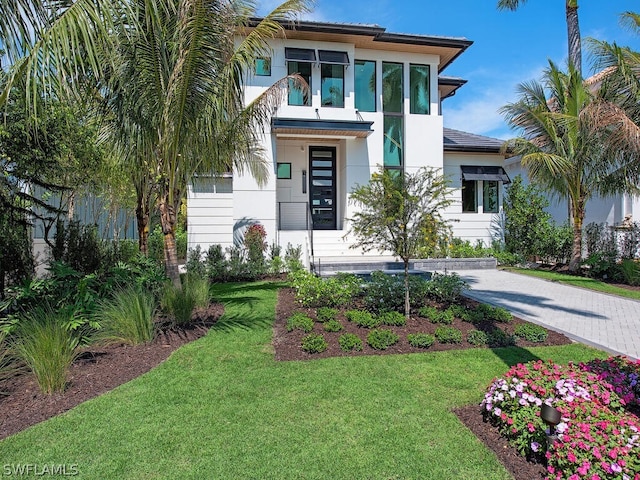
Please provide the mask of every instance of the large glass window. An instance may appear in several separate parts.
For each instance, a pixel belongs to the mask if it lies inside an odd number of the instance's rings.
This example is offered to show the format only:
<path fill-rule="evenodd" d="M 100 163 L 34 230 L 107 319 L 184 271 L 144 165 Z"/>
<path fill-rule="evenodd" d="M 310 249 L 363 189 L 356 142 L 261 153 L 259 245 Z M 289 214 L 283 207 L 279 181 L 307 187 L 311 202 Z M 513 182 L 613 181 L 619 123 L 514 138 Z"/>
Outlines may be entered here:
<path fill-rule="evenodd" d="M 427 65 L 410 65 L 410 114 L 430 114 L 430 106 L 429 83 L 430 67 Z"/>
<path fill-rule="evenodd" d="M 344 107 L 344 66 L 340 64 L 321 64 L 321 103 L 323 106 Z"/>
<path fill-rule="evenodd" d="M 355 60 L 355 108 L 363 112 L 376 112 L 376 61 Z"/>
<path fill-rule="evenodd" d="M 483 181 L 483 213 L 498 213 L 499 209 L 499 181 Z"/>
<path fill-rule="evenodd" d="M 403 113 L 403 64 L 396 63 L 382 62 L 382 78 L 383 100 L 383 111 L 386 113 Z"/>
<path fill-rule="evenodd" d="M 477 212 L 477 181 L 473 180 L 466 180 L 462 182 L 462 212 Z"/>
<path fill-rule="evenodd" d="M 310 93 L 311 87 L 311 72 L 312 64 L 307 62 L 287 61 L 289 75 L 298 74 L 305 80 L 309 87 L 308 91 L 298 87 L 293 80 L 289 80 L 289 84 L 288 101 L 289 105 L 311 106 L 311 97 Z"/>
<path fill-rule="evenodd" d="M 384 168 L 397 168 L 403 165 L 403 116 L 395 116 L 385 115 L 383 125 L 384 130 L 383 155 Z"/>

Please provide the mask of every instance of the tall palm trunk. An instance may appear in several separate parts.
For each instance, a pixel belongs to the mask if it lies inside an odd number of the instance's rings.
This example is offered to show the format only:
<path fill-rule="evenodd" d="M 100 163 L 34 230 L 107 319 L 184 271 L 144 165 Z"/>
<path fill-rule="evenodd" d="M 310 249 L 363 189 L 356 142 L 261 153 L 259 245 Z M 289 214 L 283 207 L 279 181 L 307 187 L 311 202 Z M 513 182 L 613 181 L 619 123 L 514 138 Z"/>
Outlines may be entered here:
<path fill-rule="evenodd" d="M 581 52 L 581 39 L 578 16 L 578 4 L 577 0 L 566 0 L 566 18 L 568 37 L 568 55 L 569 61 L 574 67 L 578 73 L 582 74 L 581 61 L 582 57 Z"/>
<path fill-rule="evenodd" d="M 170 201 L 168 192 L 161 194 L 159 207 L 160 213 L 160 220 L 164 241 L 163 252 L 164 250 L 165 270 L 166 274 L 172 282 L 177 288 L 181 287 L 178 262 L 176 241 L 175 237 L 176 215 L 176 208 Z"/>
<path fill-rule="evenodd" d="M 581 196 L 571 205 L 574 205 L 572 209 L 573 225 L 573 237 L 572 254 L 569 266 L 569 271 L 574 272 L 578 272 L 582 258 L 582 230 L 585 213 L 585 200 L 583 196 Z"/>
<path fill-rule="evenodd" d="M 410 315 L 410 302 L 409 279 L 409 258 L 404 261 L 404 274 L 405 296 L 405 317 L 408 319 Z"/>
<path fill-rule="evenodd" d="M 139 198 L 137 201 L 136 214 L 136 218 L 139 243 L 139 250 L 143 255 L 148 256 L 148 250 L 149 224 L 150 211 L 148 203 Z"/>

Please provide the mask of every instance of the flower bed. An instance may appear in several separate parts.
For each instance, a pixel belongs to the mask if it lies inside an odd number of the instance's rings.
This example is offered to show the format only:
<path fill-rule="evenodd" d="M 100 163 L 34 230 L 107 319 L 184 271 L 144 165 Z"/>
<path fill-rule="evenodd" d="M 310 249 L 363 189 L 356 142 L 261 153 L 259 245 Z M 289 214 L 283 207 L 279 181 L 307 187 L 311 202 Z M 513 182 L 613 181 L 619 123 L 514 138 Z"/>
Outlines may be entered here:
<path fill-rule="evenodd" d="M 481 404 L 485 419 L 498 427 L 502 435 L 508 438 L 521 454 L 538 461 L 547 463 L 548 479 L 629 479 L 640 480 L 640 421 L 637 414 L 640 403 L 640 386 L 638 382 L 640 364 L 621 357 L 612 357 L 606 360 L 595 360 L 585 364 L 558 365 L 550 361 L 539 361 L 515 365 L 502 377 L 492 382 Z M 555 408 L 561 413 L 561 421 L 556 428 L 558 440 L 547 446 L 546 426 L 539 414 L 544 403 Z"/>

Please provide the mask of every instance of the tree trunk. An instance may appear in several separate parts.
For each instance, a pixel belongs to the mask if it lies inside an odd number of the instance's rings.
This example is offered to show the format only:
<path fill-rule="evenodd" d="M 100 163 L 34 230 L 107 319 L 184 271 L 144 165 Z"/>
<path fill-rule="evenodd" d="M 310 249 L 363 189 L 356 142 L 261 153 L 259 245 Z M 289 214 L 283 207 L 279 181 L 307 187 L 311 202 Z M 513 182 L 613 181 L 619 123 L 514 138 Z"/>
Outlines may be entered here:
<path fill-rule="evenodd" d="M 585 215 L 585 200 L 581 197 L 575 206 L 575 210 L 573 213 L 573 241 L 572 254 L 569 266 L 569 271 L 574 272 L 578 272 L 582 258 L 582 228 Z"/>
<path fill-rule="evenodd" d="M 404 271 L 405 279 L 404 277 L 405 293 L 405 317 L 409 320 L 410 312 L 410 302 L 409 279 L 409 261 L 404 259 Z"/>
<path fill-rule="evenodd" d="M 582 76 L 581 59 L 581 39 L 578 16 L 578 4 L 577 0 L 566 0 L 566 17 L 568 37 L 568 53 L 569 63 L 573 65 L 577 72 Z"/>
<path fill-rule="evenodd" d="M 147 204 L 143 201 L 138 200 L 138 204 L 136 208 L 136 216 L 137 228 L 139 239 L 139 250 L 143 255 L 147 256 L 148 254 L 149 220 L 149 209 Z"/>
<path fill-rule="evenodd" d="M 160 218 L 164 241 L 164 250 L 165 270 L 166 274 L 177 288 L 181 288 L 181 282 L 179 272 L 177 253 L 177 248 L 175 238 L 176 210 L 174 206 L 169 203 L 168 193 L 164 193 L 161 198 L 159 207 L 160 211 Z"/>

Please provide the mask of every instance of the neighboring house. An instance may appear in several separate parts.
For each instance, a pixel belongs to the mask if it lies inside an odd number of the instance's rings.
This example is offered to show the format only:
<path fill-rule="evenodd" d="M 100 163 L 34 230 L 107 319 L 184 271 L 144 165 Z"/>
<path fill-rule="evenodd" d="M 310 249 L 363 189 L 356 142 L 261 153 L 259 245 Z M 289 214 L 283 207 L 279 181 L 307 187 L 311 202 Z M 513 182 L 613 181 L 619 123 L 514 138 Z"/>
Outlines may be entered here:
<path fill-rule="evenodd" d="M 308 93 L 290 86 L 283 104 L 274 112 L 270 127 L 264 133 L 262 146 L 270 159 L 273 174 L 265 186 L 259 187 L 250 176 L 228 175 L 195 178 L 188 193 L 189 248 L 199 245 L 205 250 L 214 243 L 226 247 L 240 243 L 246 226 L 258 222 L 266 227 L 268 243 L 303 245 L 305 262 L 326 257 L 350 257 L 362 255 L 360 251 L 349 249 L 348 224 L 354 207 L 348 200 L 353 186 L 365 184 L 379 167 L 413 172 L 424 166 L 440 168 L 450 179 L 455 202 L 445 214 L 452 222 L 454 235 L 473 242 L 480 240 L 489 246 L 493 225 L 502 208 L 503 186 L 509 179 L 503 168 L 506 157 L 499 152 L 503 141 L 443 128 L 441 102 L 467 82 L 463 79 L 442 76 L 442 72 L 473 43 L 464 38 L 388 33 L 382 26 L 309 22 L 305 21 L 286 26 L 286 37 L 271 41 L 271 57 L 258 59 L 245 91 L 248 102 L 287 74 L 299 73 L 311 87 Z"/>

